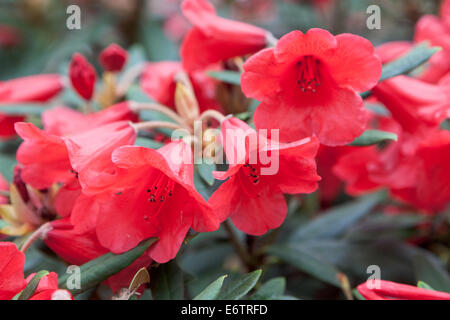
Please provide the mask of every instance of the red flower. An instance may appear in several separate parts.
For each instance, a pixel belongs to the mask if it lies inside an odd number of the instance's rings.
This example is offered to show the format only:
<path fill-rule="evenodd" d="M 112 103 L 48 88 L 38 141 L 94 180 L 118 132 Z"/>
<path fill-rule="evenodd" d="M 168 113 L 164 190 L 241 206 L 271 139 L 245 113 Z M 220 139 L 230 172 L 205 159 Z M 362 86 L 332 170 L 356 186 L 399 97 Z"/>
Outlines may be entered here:
<path fill-rule="evenodd" d="M 0 113 L 0 140 L 4 140 L 9 139 L 17 135 L 15 131 L 14 126 L 16 122 L 21 122 L 25 120 L 25 116 L 8 116 L 10 115 Z M 0 109 L 1 111 L 1 106 Z"/>
<path fill-rule="evenodd" d="M 372 283 L 368 282 L 361 284 L 357 287 L 358 292 L 367 300 L 450 300 L 450 293 L 443 292 L 425 289 L 403 284 L 396 283 L 389 281 L 379 280 L 379 288 L 371 288 Z"/>
<path fill-rule="evenodd" d="M 85 114 L 67 107 L 58 107 L 45 111 L 42 115 L 42 120 L 44 129 L 47 133 L 62 136 L 64 136 L 84 132 L 101 126 L 110 123 L 123 120 L 136 121 L 138 116 L 129 108 L 129 102 L 125 101 L 112 106 L 99 112 Z"/>
<path fill-rule="evenodd" d="M 439 17 L 432 15 L 425 15 L 417 22 L 415 30 L 414 42 L 418 43 L 421 42 L 426 41 L 433 46 L 438 46 L 444 49 L 434 54 L 432 58 L 427 62 L 427 66 L 419 77 L 422 80 L 427 82 L 436 83 L 439 79 L 450 71 L 450 2 L 447 0 L 442 3 Z"/>
<path fill-rule="evenodd" d="M 87 232 L 82 234 L 76 233 L 69 219 L 61 219 L 50 222 L 52 229 L 45 234 L 44 241 L 48 247 L 64 260 L 71 264 L 78 265 L 84 264 L 110 251 L 100 245 L 94 231 Z M 152 261 L 147 254 L 144 254 L 129 266 L 118 273 L 112 276 L 105 281 L 108 286 L 115 292 L 123 288 L 127 288 L 136 272 L 143 267 L 148 267 Z"/>
<path fill-rule="evenodd" d="M 12 298 L 26 286 L 26 282 L 24 278 L 24 268 L 25 258 L 24 254 L 17 249 L 16 245 L 10 242 L 0 242 L 0 300 L 9 300 Z"/>
<path fill-rule="evenodd" d="M 21 292 L 36 274 L 31 274 L 24 280 L 24 273 L 25 255 L 19 251 L 14 243 L 8 242 L 0 242 L 0 300 L 9 300 Z M 73 299 L 70 293 L 66 290 L 59 290 L 58 288 L 57 273 L 52 272 L 41 278 L 39 284 L 30 300 L 48 300 L 60 298 Z"/>
<path fill-rule="evenodd" d="M 237 228 L 246 233 L 254 235 L 261 235 L 272 229 L 279 227 L 285 219 L 287 212 L 287 206 L 283 194 L 312 193 L 317 187 L 317 183 L 320 179 L 316 172 L 316 165 L 314 159 L 319 146 L 318 140 L 313 137 L 287 144 L 278 144 L 259 135 L 244 122 L 234 118 L 229 118 L 222 123 L 222 136 L 224 148 L 230 163 L 228 172 L 215 172 L 215 178 L 222 180 L 227 179 L 210 198 L 209 202 L 222 221 L 229 216 Z M 253 140 L 259 142 L 253 146 L 248 143 Z M 278 170 L 271 169 L 278 164 Z M 270 157 L 271 162 L 264 158 Z M 241 138 L 246 140 L 238 142 Z"/>
<path fill-rule="evenodd" d="M 438 85 L 430 84 L 417 79 L 404 76 L 399 76 L 383 82 L 376 86 L 373 90 L 374 96 L 388 108 L 393 117 L 401 126 L 403 131 L 419 137 L 425 137 L 429 131 L 438 129 L 443 120 L 450 116 L 450 83 L 443 83 Z"/>
<path fill-rule="evenodd" d="M 0 25 L 0 46 L 3 47 L 11 47 L 15 46 L 21 42 L 21 36 L 19 32 L 14 28 L 8 25 Z"/>
<path fill-rule="evenodd" d="M 106 48 L 100 53 L 99 60 L 100 63 L 104 69 L 110 72 L 120 72 L 123 68 L 127 60 L 128 55 L 127 51 L 123 49 L 123 48 L 116 44 L 112 44 Z"/>
<path fill-rule="evenodd" d="M 280 129 L 280 136 L 283 141 L 292 141 L 315 134 L 322 144 L 333 146 L 347 144 L 360 135 L 366 127 L 367 114 L 363 106 L 363 101 L 357 92 L 368 90 L 375 86 L 381 74 L 381 62 L 374 53 L 373 45 L 367 40 L 352 34 L 331 35 L 328 31 L 320 29 L 311 29 L 305 34 L 299 31 L 290 32 L 279 40 L 275 48 L 265 49 L 251 57 L 244 65 L 245 72 L 242 76 L 242 89 L 246 96 L 262 101 L 254 114 L 254 121 L 257 128 Z"/>
<path fill-rule="evenodd" d="M 125 144 L 133 144 L 136 134 L 134 130 L 127 121 L 117 121 L 88 131 L 67 137 L 62 137 L 46 133 L 29 123 L 16 123 L 16 132 L 25 140 L 19 148 L 17 154 L 17 160 L 23 166 L 22 173 L 23 180 L 38 189 L 45 189 L 57 182 L 64 183 L 70 182 L 75 176 L 83 182 L 95 176 L 98 184 L 103 183 L 111 177 L 112 172 L 101 172 L 104 168 L 109 168 L 111 163 L 110 155 L 114 149 Z"/>
<path fill-rule="evenodd" d="M 62 79 L 60 75 L 54 74 L 43 74 L 41 75 L 36 75 L 19 78 L 2 82 L 0 82 L 0 104 L 6 104 L 28 102 L 44 102 L 52 98 L 61 92 L 63 88 Z"/>
<path fill-rule="evenodd" d="M 15 136 L 14 123 L 24 121 L 25 117 L 21 115 L 15 115 L 11 116 L 6 114 L 1 114 L 1 104 L 9 104 L 29 102 L 44 102 L 52 98 L 61 92 L 63 88 L 61 76 L 54 74 L 46 74 L 42 75 L 36 75 L 0 82 L 0 139 L 8 139 Z"/>
<path fill-rule="evenodd" d="M 194 187 L 192 151 L 183 141 L 170 143 L 157 150 L 134 146 L 121 147 L 114 152 L 112 156 L 114 164 L 118 167 L 117 183 L 103 190 L 96 198 L 99 204 L 99 213 L 97 217 L 88 216 L 92 212 L 82 212 L 75 220 L 72 215 L 72 222 L 76 225 L 86 223 L 86 219 L 92 222 L 101 245 L 116 253 L 121 253 L 131 249 L 143 240 L 152 237 L 160 238 L 150 249 L 150 256 L 159 263 L 164 263 L 175 257 L 178 250 L 190 227 L 199 232 L 207 232 L 217 230 L 219 226 L 218 218 L 213 214 L 211 209 Z"/>
<path fill-rule="evenodd" d="M 17 152 L 17 161 L 22 165 L 21 174 L 24 181 L 29 184 L 38 189 L 45 189 L 57 182 L 63 183 L 71 179 L 73 176 L 66 146 L 61 137 L 49 134 L 39 129 L 30 123 L 19 122 L 14 125 L 17 133 L 24 141 L 20 146 Z"/>
<path fill-rule="evenodd" d="M 438 213 L 446 207 L 450 201 L 450 188 L 448 184 L 450 180 L 450 131 L 443 130 L 430 135 L 425 140 L 421 142 L 414 156 L 409 158 L 411 163 L 416 166 L 417 178 L 409 187 L 397 188 L 392 191 L 395 196 L 416 207 L 432 213 Z M 411 176 L 411 169 L 409 173 Z"/>
<path fill-rule="evenodd" d="M 203 69 L 211 64 L 235 57 L 254 53 L 262 49 L 266 46 L 266 39 L 268 32 L 255 26 L 239 22 L 228 20 L 217 16 L 215 9 L 207 0 L 184 0 L 182 4 L 182 9 L 185 16 L 195 27 L 188 32 L 182 44 L 181 53 L 184 68 L 189 71 L 196 69 Z"/>
<path fill-rule="evenodd" d="M 88 62 L 84 56 L 76 52 L 73 56 L 69 66 L 69 74 L 70 80 L 74 89 L 80 96 L 86 100 L 91 100 L 93 96 L 96 79 L 96 73 L 94 67 Z"/>
<path fill-rule="evenodd" d="M 148 63 L 143 72 L 140 83 L 143 90 L 151 97 L 158 102 L 175 109 L 175 104 L 174 99 L 176 86 L 175 75 L 180 72 L 185 72 L 180 62 L 170 61 L 163 61 L 161 62 Z M 215 98 L 216 94 L 216 82 L 202 71 L 194 71 L 189 73 L 189 77 L 193 87 L 195 95 L 198 101 L 201 112 L 208 109 L 222 110 Z"/>

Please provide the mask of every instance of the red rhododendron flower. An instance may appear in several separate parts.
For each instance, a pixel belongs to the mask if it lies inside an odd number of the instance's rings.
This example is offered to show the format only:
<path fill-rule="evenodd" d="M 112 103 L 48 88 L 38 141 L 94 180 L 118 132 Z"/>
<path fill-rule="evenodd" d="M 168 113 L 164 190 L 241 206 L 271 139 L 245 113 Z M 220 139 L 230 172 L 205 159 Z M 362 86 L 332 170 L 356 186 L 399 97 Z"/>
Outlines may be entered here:
<path fill-rule="evenodd" d="M 417 22 L 415 30 L 414 41 L 417 43 L 427 41 L 430 45 L 440 47 L 443 49 L 432 56 L 427 63 L 425 70 L 419 75 L 420 79 L 427 82 L 435 83 L 450 71 L 450 13 L 448 8 L 450 7 L 448 0 L 444 0 L 442 4 L 439 17 L 432 15 L 425 15 Z"/>
<path fill-rule="evenodd" d="M 450 187 L 448 183 L 450 176 L 450 131 L 443 130 L 430 135 L 423 141 L 420 144 L 415 155 L 410 160 L 416 167 L 417 177 L 414 184 L 409 187 L 395 190 L 393 190 L 393 194 L 399 198 L 407 202 L 412 204 L 416 207 L 432 213 L 437 213 L 446 208 L 450 200 Z"/>
<path fill-rule="evenodd" d="M 389 281 L 379 280 L 379 288 L 371 288 L 374 284 L 372 281 L 361 284 L 357 287 L 358 292 L 367 300 L 450 300 L 450 293 L 431 290 L 420 288 L 409 285 L 401 284 Z"/>
<path fill-rule="evenodd" d="M 48 188 L 55 183 L 59 182 L 63 183 L 71 179 L 73 176 L 66 146 L 61 137 L 49 134 L 39 129 L 30 123 L 16 123 L 15 128 L 17 133 L 24 141 L 19 147 L 16 157 L 18 162 L 22 165 L 21 174 L 24 181 L 29 184 L 38 189 L 44 189 Z"/>
<path fill-rule="evenodd" d="M 21 115 L 9 115 L 1 113 L 1 104 L 9 104 L 31 102 L 44 102 L 54 97 L 62 91 L 63 87 L 61 76 L 54 74 L 45 74 L 43 75 L 37 75 L 19 78 L 3 82 L 0 82 L 0 139 L 8 139 L 15 136 L 14 123 L 23 121 L 25 117 Z"/>
<path fill-rule="evenodd" d="M 246 233 L 254 235 L 261 235 L 272 229 L 279 227 L 286 217 L 287 207 L 283 193 L 291 194 L 310 193 L 317 189 L 317 183 L 320 179 L 316 172 L 316 165 L 314 159 L 319 146 L 317 139 L 313 137 L 287 144 L 279 144 L 264 138 L 242 121 L 234 118 L 228 118 L 222 124 L 222 135 L 224 148 L 230 163 L 229 171 L 225 172 L 215 172 L 215 178 L 222 180 L 227 179 L 210 198 L 209 202 L 219 216 L 223 221 L 229 216 L 237 228 Z M 233 137 L 246 139 L 245 150 L 240 150 L 239 143 Z M 276 156 L 271 163 L 266 163 L 267 152 Z M 278 170 L 272 173 L 270 167 L 278 162 Z M 248 144 L 251 140 L 259 142 L 253 146 Z"/>
<path fill-rule="evenodd" d="M 443 121 L 450 116 L 450 83 L 443 83 L 439 85 L 435 85 L 424 82 L 420 80 L 404 76 L 400 76 L 387 80 L 376 86 L 373 90 L 374 96 L 387 107 L 394 118 L 401 126 L 402 130 L 420 137 L 425 135 L 430 130 L 438 128 Z"/>
<path fill-rule="evenodd" d="M 113 162 L 118 168 L 117 184 L 104 189 L 108 196 L 100 194 L 97 199 L 100 203 L 98 218 L 87 217 L 92 212 L 86 212 L 71 223 L 85 223 L 86 218 L 93 222 L 100 244 L 115 253 L 119 253 L 129 250 L 145 239 L 158 236 L 159 240 L 150 249 L 150 256 L 159 263 L 163 263 L 174 258 L 190 227 L 199 232 L 207 232 L 217 230 L 219 226 L 219 221 L 209 206 L 195 189 L 193 181 L 193 164 L 191 148 L 181 141 L 170 143 L 157 150 L 134 146 L 126 146 L 115 150 L 112 156 Z"/>
<path fill-rule="evenodd" d="M 43 74 L 41 75 L 36 75 L 19 78 L 2 82 L 0 82 L 0 104 L 4 104 L 28 102 L 44 102 L 54 97 L 63 90 L 62 76 L 55 74 Z"/>
<path fill-rule="evenodd" d="M 44 129 L 47 133 L 62 136 L 74 134 L 86 131 L 110 123 L 123 120 L 136 121 L 138 116 L 130 109 L 130 103 L 125 101 L 112 106 L 95 113 L 85 114 L 67 107 L 58 107 L 45 111 L 42 115 L 42 120 Z"/>
<path fill-rule="evenodd" d="M 176 85 L 175 77 L 178 72 L 185 72 L 180 62 L 172 61 L 163 61 L 161 62 L 148 63 L 143 71 L 140 84 L 143 90 L 151 97 L 158 102 L 175 109 L 175 103 L 174 101 Z M 190 80 L 201 111 L 209 109 L 222 110 L 215 98 L 216 94 L 215 88 L 216 84 L 214 80 L 202 71 L 194 71 L 189 73 Z"/>
<path fill-rule="evenodd" d="M 86 100 L 91 100 L 93 96 L 96 79 L 96 73 L 94 67 L 88 62 L 84 56 L 76 52 L 73 56 L 69 66 L 69 77 L 72 85 L 75 90 L 80 96 Z"/>
<path fill-rule="evenodd" d="M 211 64 L 235 57 L 254 53 L 264 48 L 266 44 L 267 31 L 248 24 L 229 20 L 217 16 L 215 9 L 207 0 L 184 0 L 182 4 L 182 9 L 185 16 L 195 27 L 188 32 L 182 44 L 181 53 L 184 68 L 189 71 L 196 69 L 203 69 Z"/>
<path fill-rule="evenodd" d="M 333 146 L 347 144 L 363 133 L 368 116 L 363 106 L 363 101 L 357 92 L 365 91 L 375 86 L 381 74 L 381 63 L 369 41 L 356 35 L 348 34 L 333 36 L 328 31 L 320 29 L 311 29 L 305 34 L 299 31 L 290 32 L 279 40 L 275 48 L 268 48 L 252 56 L 244 65 L 245 72 L 242 76 L 242 89 L 246 96 L 262 101 L 254 113 L 254 121 L 257 128 L 280 129 L 280 138 L 285 141 L 292 141 L 315 134 L 322 144 Z"/>
<path fill-rule="evenodd" d="M 75 176 L 80 177 L 83 181 L 93 174 L 93 171 L 98 170 L 96 177 L 98 183 L 103 182 L 110 173 L 101 174 L 101 170 L 108 167 L 111 162 L 110 155 L 115 148 L 128 144 L 133 144 L 137 134 L 127 121 L 118 121 L 81 133 L 65 137 L 50 134 L 37 128 L 31 123 L 16 123 L 16 131 L 24 140 L 17 153 L 17 160 L 22 166 L 22 179 L 38 189 L 45 189 L 58 182 L 63 183 L 68 182 Z"/>
<path fill-rule="evenodd" d="M 52 229 L 46 233 L 44 237 L 44 241 L 48 247 L 64 260 L 71 264 L 78 265 L 84 264 L 110 251 L 100 245 L 94 231 L 87 232 L 82 234 L 76 233 L 69 219 L 61 219 L 50 222 Z M 143 267 L 148 267 L 152 261 L 148 254 L 144 254 L 130 265 L 117 274 L 110 277 L 104 282 L 115 292 L 122 288 L 127 288 L 132 280 L 137 271 Z"/>
<path fill-rule="evenodd" d="M 24 270 L 25 256 L 17 249 L 16 245 L 10 242 L 0 242 L 0 300 L 9 300 L 12 298 L 26 286 L 26 282 L 24 278 Z"/>
<path fill-rule="evenodd" d="M 25 117 L 23 116 L 8 116 L 10 115 L 0 113 L 0 140 L 4 140 L 9 139 L 17 135 L 16 134 L 14 127 L 15 123 L 24 121 Z M 0 109 L 1 111 L 1 106 Z"/>
<path fill-rule="evenodd" d="M 0 242 L 0 300 L 9 300 L 11 299 L 22 291 L 35 274 L 31 274 L 24 280 L 24 273 L 25 255 L 19 251 L 14 243 L 8 242 Z M 67 290 L 59 290 L 58 288 L 57 273 L 52 272 L 41 278 L 39 283 L 30 300 L 48 300 L 58 298 L 53 295 L 58 291 L 60 299 L 63 295 L 67 299 L 74 299 Z"/>
<path fill-rule="evenodd" d="M 104 69 L 110 72 L 120 72 L 123 68 L 126 62 L 128 57 L 128 53 L 123 48 L 116 44 L 112 44 L 106 48 L 100 53 L 99 60 L 100 63 Z"/>

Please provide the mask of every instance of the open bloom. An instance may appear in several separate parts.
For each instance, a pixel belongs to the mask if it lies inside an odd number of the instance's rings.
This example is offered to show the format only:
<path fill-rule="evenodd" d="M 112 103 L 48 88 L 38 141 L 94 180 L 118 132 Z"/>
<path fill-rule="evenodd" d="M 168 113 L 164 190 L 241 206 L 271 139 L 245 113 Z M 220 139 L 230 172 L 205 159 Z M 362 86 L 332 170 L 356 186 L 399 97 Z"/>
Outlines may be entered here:
<path fill-rule="evenodd" d="M 17 153 L 17 160 L 22 166 L 22 179 L 37 189 L 45 189 L 56 183 L 64 183 L 69 181 L 75 176 L 83 179 L 91 174 L 95 170 L 107 167 L 107 164 L 111 163 L 110 156 L 114 149 L 125 144 L 133 144 L 137 134 L 127 121 L 116 121 L 85 132 L 63 137 L 51 134 L 39 129 L 30 123 L 16 123 L 16 132 L 25 140 L 21 145 Z M 105 177 L 98 172 L 97 178 Z"/>
<path fill-rule="evenodd" d="M 25 255 L 19 251 L 14 243 L 8 242 L 0 242 L 0 300 L 10 300 L 24 289 L 29 281 L 33 278 L 34 274 L 31 274 L 24 280 L 24 273 Z M 58 289 L 57 273 L 52 272 L 41 278 L 39 283 L 30 300 L 43 300 L 66 299 L 73 299 L 70 293 L 66 290 L 62 290 Z"/>
<path fill-rule="evenodd" d="M 215 172 L 214 176 L 218 179 L 223 180 L 227 179 L 209 199 L 210 204 L 223 221 L 229 216 L 237 228 L 246 233 L 254 235 L 261 235 L 272 229 L 279 227 L 285 219 L 287 212 L 287 205 L 283 193 L 291 194 L 310 193 L 317 189 L 320 178 L 316 172 L 316 165 L 314 160 L 319 144 L 317 139 L 313 137 L 287 144 L 280 144 L 274 141 L 267 140 L 265 136 L 259 135 L 244 122 L 234 118 L 229 118 L 222 122 L 222 136 L 224 148 L 229 162 L 229 170 L 225 172 Z"/>
<path fill-rule="evenodd" d="M 184 68 L 189 71 L 196 69 L 203 69 L 211 64 L 235 57 L 254 53 L 262 49 L 266 46 L 266 39 L 268 32 L 260 28 L 247 24 L 222 18 L 217 15 L 213 6 L 206 0 L 184 0 L 182 4 L 183 15 L 194 25 L 193 29 L 189 31 L 184 40 L 181 49 L 181 55 Z"/>
<path fill-rule="evenodd" d="M 360 284 L 357 288 L 358 292 L 367 300 L 450 300 L 450 293 L 431 290 L 420 288 L 409 285 L 401 284 L 389 281 L 378 280 L 379 288 L 375 287 L 373 281 Z"/>
<path fill-rule="evenodd" d="M 219 221 L 209 206 L 194 187 L 193 178 L 193 164 L 191 148 L 181 141 L 176 141 L 168 144 L 157 150 L 134 146 L 124 146 L 114 151 L 112 158 L 115 165 L 118 169 L 118 173 L 115 184 L 100 190 L 98 195 L 92 195 L 98 202 L 99 209 L 96 217 L 87 217 L 92 212 L 80 212 L 76 219 L 72 219 L 72 224 L 85 224 L 87 219 L 92 223 L 91 227 L 95 228 L 100 244 L 115 253 L 120 253 L 130 250 L 143 240 L 152 237 L 160 238 L 150 249 L 149 253 L 152 258 L 162 264 L 175 257 L 190 227 L 199 232 L 207 232 L 217 230 L 219 226 Z"/>
<path fill-rule="evenodd" d="M 247 60 L 243 67 L 245 71 L 242 76 L 242 90 L 247 97 L 254 98 L 262 102 L 255 111 L 254 121 L 257 128 L 280 129 L 280 138 L 284 141 L 292 141 L 313 135 L 317 136 L 322 144 L 333 146 L 347 144 L 360 135 L 365 129 L 368 116 L 363 106 L 363 101 L 358 92 L 366 91 L 375 86 L 381 74 L 381 62 L 375 54 L 372 44 L 364 38 L 350 34 L 333 35 L 323 29 L 311 29 L 306 33 L 292 31 L 281 38 L 275 48 L 264 49 Z"/>

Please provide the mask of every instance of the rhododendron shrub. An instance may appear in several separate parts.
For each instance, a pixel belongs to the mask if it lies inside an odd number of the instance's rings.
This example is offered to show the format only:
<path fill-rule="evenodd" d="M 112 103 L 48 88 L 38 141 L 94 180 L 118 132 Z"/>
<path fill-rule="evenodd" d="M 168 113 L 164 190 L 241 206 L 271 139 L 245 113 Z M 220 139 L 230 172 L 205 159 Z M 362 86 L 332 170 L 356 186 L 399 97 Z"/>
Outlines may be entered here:
<path fill-rule="evenodd" d="M 158 0 L 140 1 L 76 1 L 83 14 L 82 30 L 52 32 L 60 12 L 67 12 L 63 2 L 39 1 L 27 5 L 5 4 L 5 13 L 15 23 L 0 26 L 0 300 L 134 300 L 185 299 L 250 300 L 337 299 L 385 300 L 450 300 L 450 276 L 448 272 L 450 207 L 450 0 L 426 8 L 410 3 L 407 11 L 413 23 L 397 28 L 391 18 L 383 17 L 383 28 L 367 32 L 365 0 L 359 2 L 365 10 L 358 13 L 350 1 L 267 1 Z M 382 9 L 401 12 L 400 0 Z"/>

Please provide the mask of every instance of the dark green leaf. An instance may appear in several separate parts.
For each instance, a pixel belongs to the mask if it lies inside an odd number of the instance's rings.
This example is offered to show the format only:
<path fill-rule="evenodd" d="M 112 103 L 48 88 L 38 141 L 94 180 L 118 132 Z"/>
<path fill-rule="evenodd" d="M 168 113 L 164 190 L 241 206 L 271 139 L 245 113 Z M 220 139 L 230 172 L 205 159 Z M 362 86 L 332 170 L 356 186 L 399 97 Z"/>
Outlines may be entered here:
<path fill-rule="evenodd" d="M 325 282 L 341 288 L 341 286 L 337 276 L 339 272 L 334 266 L 304 250 L 298 246 L 280 245 L 276 245 L 269 248 L 267 252 L 277 257 L 301 271 Z"/>
<path fill-rule="evenodd" d="M 226 71 L 209 71 L 208 74 L 211 77 L 217 80 L 219 80 L 223 82 L 240 86 L 241 78 L 241 74 L 240 72 L 232 71 L 224 70 Z"/>
<path fill-rule="evenodd" d="M 397 135 L 393 133 L 379 130 L 366 130 L 363 134 L 354 140 L 350 145 L 355 146 L 368 146 L 378 144 L 388 140 L 397 141 Z"/>
<path fill-rule="evenodd" d="M 230 284 L 223 288 L 221 292 L 217 298 L 219 300 L 238 300 L 244 296 L 255 286 L 261 275 L 262 270 L 257 270 L 242 276 L 238 279 L 234 281 Z"/>
<path fill-rule="evenodd" d="M 297 242 L 301 240 L 305 240 L 315 238 L 332 238 L 338 236 L 343 233 L 357 221 L 369 213 L 381 200 L 381 195 L 376 193 L 339 206 L 337 206 L 324 212 L 317 218 L 299 228 L 291 237 L 292 242 Z"/>
<path fill-rule="evenodd" d="M 224 279 L 228 276 L 224 275 L 219 278 L 212 283 L 200 293 L 195 297 L 194 296 L 193 300 L 214 300 L 219 294 L 223 284 Z"/>
<path fill-rule="evenodd" d="M 285 278 L 281 277 L 277 277 L 270 280 L 262 285 L 260 289 L 252 296 L 252 299 L 257 300 L 268 300 L 273 299 L 277 297 L 282 297 L 286 289 L 286 282 Z"/>
<path fill-rule="evenodd" d="M 203 162 L 199 164 L 198 163 L 197 167 L 200 177 L 210 186 L 212 186 L 214 183 L 215 179 L 212 172 L 216 170 L 216 167 L 214 163 L 211 164 Z"/>
<path fill-rule="evenodd" d="M 426 283 L 433 288 L 438 291 L 450 292 L 450 277 L 448 273 L 437 258 L 431 254 L 426 252 L 416 255 L 413 260 L 416 277 L 417 281 L 422 281 Z"/>
<path fill-rule="evenodd" d="M 50 273 L 49 272 L 45 270 L 36 273 L 35 275 L 30 281 L 17 299 L 20 300 L 27 300 L 32 297 L 34 293 L 37 288 L 42 277 L 46 276 Z"/>
<path fill-rule="evenodd" d="M 180 300 L 184 298 L 184 291 L 183 274 L 181 269 L 180 269 L 175 261 L 171 261 L 171 262 L 159 265 L 156 269 L 151 271 L 151 279 L 150 286 L 153 299 L 158 300 Z"/>
<path fill-rule="evenodd" d="M 143 254 L 148 247 L 158 239 L 152 238 L 143 242 L 133 249 L 124 253 L 117 255 L 112 253 L 108 253 L 81 266 L 81 289 L 71 289 L 72 294 L 76 295 L 100 283 L 109 277 L 119 272 L 127 267 Z M 59 287 L 65 289 L 67 288 L 67 281 L 70 276 L 71 275 L 67 274 L 59 278 Z"/>

